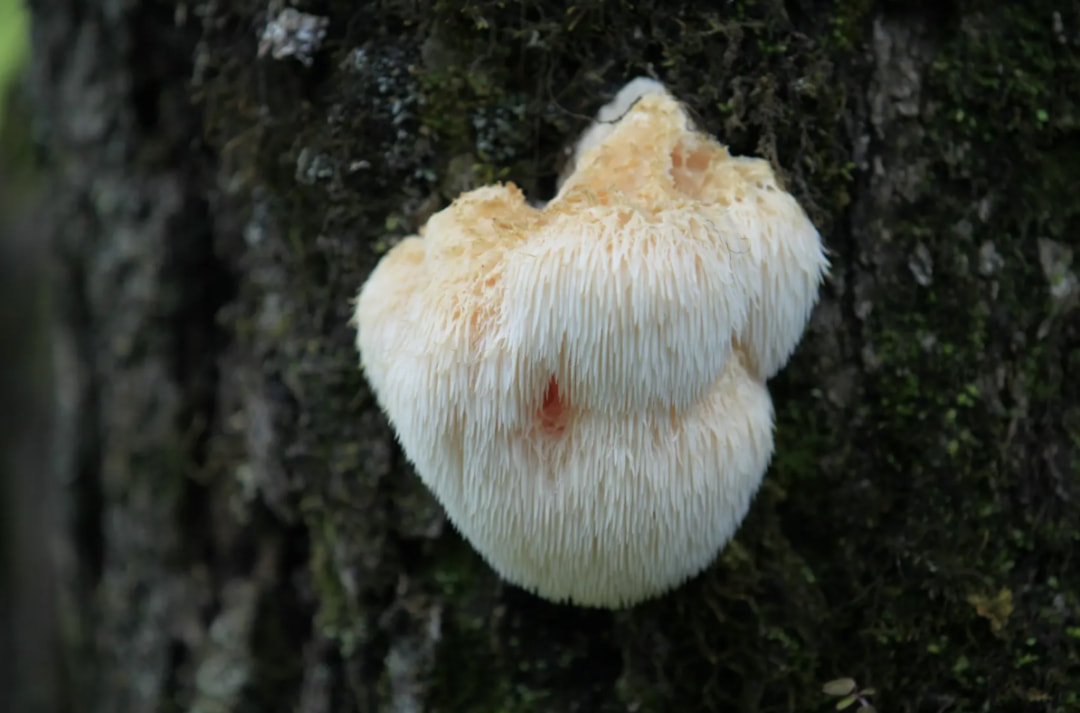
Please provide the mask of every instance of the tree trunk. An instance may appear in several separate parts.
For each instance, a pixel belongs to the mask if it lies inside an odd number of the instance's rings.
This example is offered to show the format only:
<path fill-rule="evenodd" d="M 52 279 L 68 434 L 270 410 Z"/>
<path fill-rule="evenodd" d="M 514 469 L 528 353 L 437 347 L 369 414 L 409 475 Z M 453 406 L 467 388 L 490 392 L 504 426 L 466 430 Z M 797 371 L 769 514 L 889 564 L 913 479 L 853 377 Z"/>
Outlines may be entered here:
<path fill-rule="evenodd" d="M 881 711 L 1080 710 L 1080 575 L 1074 556 L 1080 534 L 1080 420 L 1078 282 L 1071 260 L 1079 232 L 1080 5 L 1039 0 L 1027 3 L 818 1 L 553 3 L 542 0 L 434 2 L 306 0 L 282 17 L 282 2 L 175 4 L 144 0 L 33 0 L 37 127 L 50 151 L 51 189 L 42 201 L 54 268 L 56 425 L 52 452 L 63 524 L 58 568 L 62 675 L 52 699 L 64 711 L 118 711 L 813 711 L 833 708 L 821 684 L 845 676 L 877 691 L 868 697 Z M 398 450 L 357 366 L 349 302 L 388 243 L 411 232 L 465 188 L 511 179 L 537 200 L 551 195 L 566 146 L 621 83 L 642 73 L 658 77 L 734 152 L 768 157 L 820 228 L 831 253 L 832 275 L 795 359 L 770 385 L 776 406 L 776 456 L 746 523 L 709 571 L 666 597 L 614 614 L 550 604 L 502 583 L 455 532 Z"/>

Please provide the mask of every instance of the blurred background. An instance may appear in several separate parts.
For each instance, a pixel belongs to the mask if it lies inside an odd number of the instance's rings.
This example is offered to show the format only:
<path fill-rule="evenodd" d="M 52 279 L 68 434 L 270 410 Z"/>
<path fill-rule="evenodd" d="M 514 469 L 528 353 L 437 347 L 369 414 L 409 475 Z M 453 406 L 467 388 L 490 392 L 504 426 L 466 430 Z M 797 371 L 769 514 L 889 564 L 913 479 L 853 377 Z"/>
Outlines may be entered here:
<path fill-rule="evenodd" d="M 4 711 L 51 711 L 56 701 L 56 658 L 53 650 L 57 605 L 53 577 L 50 535 L 56 532 L 57 503 L 47 469 L 51 370 L 48 345 L 48 298 L 43 234 L 36 229 L 42 185 L 39 153 L 34 143 L 27 102 L 32 88 L 27 75 L 30 40 L 29 15 L 21 0 L 0 0 L 0 688 Z"/>

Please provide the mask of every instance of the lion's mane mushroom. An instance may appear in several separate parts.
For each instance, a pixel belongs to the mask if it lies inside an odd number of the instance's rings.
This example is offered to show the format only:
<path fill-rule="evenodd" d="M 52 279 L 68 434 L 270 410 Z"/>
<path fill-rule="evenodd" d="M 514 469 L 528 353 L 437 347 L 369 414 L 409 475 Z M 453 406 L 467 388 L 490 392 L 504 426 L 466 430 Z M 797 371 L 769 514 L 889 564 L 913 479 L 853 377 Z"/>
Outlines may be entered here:
<path fill-rule="evenodd" d="M 765 160 L 732 157 L 721 144 L 694 129 L 684 109 L 659 84 L 639 81 L 600 113 L 614 121 L 584 135 L 571 172 L 548 205 L 533 209 L 513 184 L 484 187 L 465 194 L 431 218 L 418 237 L 405 238 L 382 259 L 360 292 L 355 315 L 363 369 L 405 452 L 455 525 L 502 577 L 549 599 L 602 607 L 626 606 L 669 590 L 706 567 L 736 530 L 760 484 L 773 450 L 771 400 L 764 382 L 783 366 L 801 337 L 827 266 L 819 235 L 795 199 L 781 188 Z"/>

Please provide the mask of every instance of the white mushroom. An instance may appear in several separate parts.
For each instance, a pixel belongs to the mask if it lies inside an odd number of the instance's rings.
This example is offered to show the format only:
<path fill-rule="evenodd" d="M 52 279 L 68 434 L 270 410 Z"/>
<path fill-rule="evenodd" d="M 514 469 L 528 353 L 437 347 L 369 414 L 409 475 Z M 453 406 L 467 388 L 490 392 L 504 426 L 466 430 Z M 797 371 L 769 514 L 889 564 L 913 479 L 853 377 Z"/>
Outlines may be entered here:
<path fill-rule="evenodd" d="M 693 128 L 683 108 L 658 83 L 631 83 L 607 109 L 617 120 L 583 135 L 572 172 L 555 198 L 542 209 L 531 208 L 514 185 L 490 186 L 463 195 L 382 259 L 362 289 L 356 306 L 357 340 L 367 378 L 417 472 L 447 510 L 449 518 L 501 576 L 546 598 L 587 606 L 620 607 L 660 594 L 706 568 L 740 524 L 767 468 L 773 447 L 771 401 L 764 382 L 785 363 L 801 337 L 827 264 L 817 232 L 795 200 L 779 187 L 767 161 L 731 157 L 723 146 Z"/>

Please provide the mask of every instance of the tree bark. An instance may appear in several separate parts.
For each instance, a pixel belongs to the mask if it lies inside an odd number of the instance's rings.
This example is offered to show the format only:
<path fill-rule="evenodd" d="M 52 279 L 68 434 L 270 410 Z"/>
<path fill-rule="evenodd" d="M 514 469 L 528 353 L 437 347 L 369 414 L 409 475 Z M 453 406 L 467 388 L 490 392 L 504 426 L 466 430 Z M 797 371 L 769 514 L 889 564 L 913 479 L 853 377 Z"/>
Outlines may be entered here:
<path fill-rule="evenodd" d="M 282 3 L 33 0 L 36 124 L 50 155 L 51 187 L 42 202 L 53 270 L 54 508 L 62 514 L 58 616 L 63 666 L 53 704 L 68 711 L 809 711 L 833 707 L 821 684 L 850 675 L 881 711 L 1080 710 L 1080 571 L 1075 567 L 1080 431 L 1078 284 L 1072 259 L 1080 222 L 1074 187 L 1080 184 L 1080 6 L 1059 3 L 781 2 L 297 2 L 299 16 L 281 17 Z M 747 521 L 710 570 L 668 596 L 613 614 L 553 605 L 502 583 L 458 536 L 398 450 L 357 366 L 349 303 L 382 251 L 467 187 L 511 179 L 537 200 L 550 196 L 568 144 L 621 83 L 641 73 L 659 77 L 732 152 L 768 157 L 824 234 L 833 272 L 798 354 L 771 386 L 777 413 L 777 454 Z"/>

